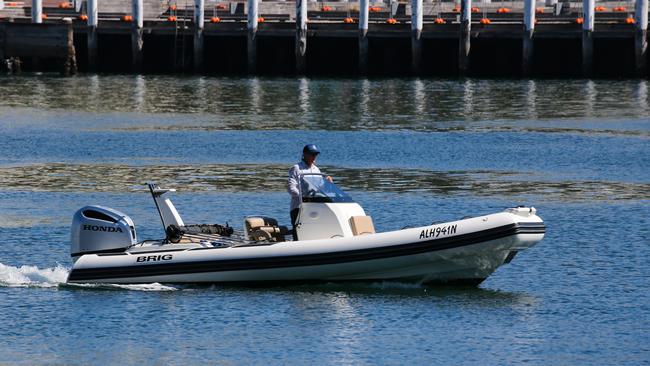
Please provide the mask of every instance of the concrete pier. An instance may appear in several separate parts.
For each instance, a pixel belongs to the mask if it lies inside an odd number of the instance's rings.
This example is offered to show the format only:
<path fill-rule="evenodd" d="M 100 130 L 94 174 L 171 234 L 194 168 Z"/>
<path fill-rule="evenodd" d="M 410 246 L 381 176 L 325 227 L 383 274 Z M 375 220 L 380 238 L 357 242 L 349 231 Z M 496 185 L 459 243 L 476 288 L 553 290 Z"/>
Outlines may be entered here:
<path fill-rule="evenodd" d="M 258 0 L 247 0 L 248 9 L 247 20 L 247 71 L 254 74 L 257 70 L 257 36 L 259 12 L 258 11 Z"/>
<path fill-rule="evenodd" d="M 12 72 L 19 72 L 16 67 L 20 68 L 21 59 L 46 59 L 55 61 L 41 64 L 50 66 L 54 64 L 54 69 L 65 75 L 75 74 L 77 70 L 76 65 L 73 28 L 71 20 L 67 19 L 62 21 L 39 24 L 24 22 L 0 22 L 0 59 L 4 62 L 6 58 L 11 60 Z"/>
<path fill-rule="evenodd" d="M 437 76 L 464 75 L 480 76 L 602 77 L 627 77 L 647 75 L 647 46 L 648 0 L 635 0 L 626 4 L 628 11 L 614 10 L 609 4 L 606 11 L 594 12 L 594 0 L 584 0 L 584 5 L 562 3 L 562 12 L 556 12 L 548 7 L 536 14 L 536 6 L 543 6 L 542 0 L 515 1 L 508 12 L 497 12 L 497 5 L 459 0 L 460 10 L 451 2 L 431 3 L 426 0 L 409 0 L 408 4 L 395 2 L 371 5 L 369 0 L 360 0 L 359 4 L 338 2 L 313 3 L 308 0 L 289 2 L 247 0 L 247 4 L 234 2 L 220 2 L 207 6 L 204 0 L 194 0 L 176 4 L 177 8 L 160 7 L 151 0 L 103 0 L 99 10 L 97 0 L 87 0 L 87 11 L 66 6 L 53 8 L 45 1 L 43 11 L 49 15 L 42 25 L 59 22 L 64 18 L 71 19 L 77 49 L 83 71 L 164 73 L 180 71 L 178 57 L 185 63 L 192 57 L 196 72 L 229 74 L 246 72 L 266 74 L 352 75 L 356 74 Z M 0 25 L 9 21 L 38 25 L 38 0 L 31 0 L 17 16 L 17 10 L 0 10 Z M 35 55 L 22 66 L 25 71 L 52 69 L 52 62 L 34 63 Z M 472 21 L 472 6 L 478 6 L 482 15 L 491 22 Z M 635 4 L 635 19 L 630 19 L 631 4 Z M 220 17 L 211 23 L 204 20 L 213 16 Z M 193 58 L 188 44 L 193 40 Z M 579 25 L 576 18 L 583 18 L 584 22 Z"/>
<path fill-rule="evenodd" d="M 460 31 L 459 47 L 458 66 L 459 75 L 464 75 L 468 72 L 469 66 L 470 49 L 471 43 L 470 39 L 471 31 L 471 16 L 472 0 L 461 0 L 461 8 Z"/>
<path fill-rule="evenodd" d="M 422 49 L 422 42 L 421 35 L 423 27 L 423 0 L 411 0 L 412 7 L 411 26 L 411 69 L 414 74 L 419 74 L 421 71 Z"/>
<path fill-rule="evenodd" d="M 593 72 L 593 36 L 595 12 L 595 0 L 583 0 L 583 12 L 584 16 L 582 28 L 582 71 L 584 77 L 591 77 Z"/>
<path fill-rule="evenodd" d="M 204 12 L 205 14 L 205 0 L 194 0 L 194 9 L 193 18 L 194 26 L 193 49 L 194 70 L 199 72 L 203 70 L 204 54 L 204 38 L 203 34 L 205 19 Z"/>
<path fill-rule="evenodd" d="M 98 0 L 87 0 L 87 42 L 88 68 L 91 72 L 96 70 L 96 64 L 98 49 L 98 36 L 97 32 L 98 18 Z"/>
<path fill-rule="evenodd" d="M 296 27 L 295 44 L 296 72 L 303 75 L 306 71 L 306 61 L 307 39 L 307 6 L 308 8 L 307 0 L 296 0 Z"/>
<path fill-rule="evenodd" d="M 648 0 L 636 0 L 635 13 L 635 23 L 636 27 L 635 38 L 635 67 L 637 76 L 642 77 L 647 76 L 648 41 L 647 40 L 648 14 Z"/>
<path fill-rule="evenodd" d="M 143 31 L 144 17 L 143 0 L 132 0 L 132 9 L 133 23 L 131 44 L 132 46 L 132 66 L 134 72 L 141 72 L 143 60 Z"/>
<path fill-rule="evenodd" d="M 524 7 L 524 31 L 523 36 L 522 69 L 523 76 L 527 77 L 531 74 L 534 51 L 534 40 L 533 42 L 535 23 L 535 13 L 536 9 L 535 4 L 535 0 L 525 0 Z"/>
<path fill-rule="evenodd" d="M 368 32 L 369 4 L 369 0 L 359 0 L 359 29 L 358 56 L 358 69 L 359 73 L 363 75 L 367 74 L 368 70 L 369 56 L 369 44 L 367 36 Z"/>

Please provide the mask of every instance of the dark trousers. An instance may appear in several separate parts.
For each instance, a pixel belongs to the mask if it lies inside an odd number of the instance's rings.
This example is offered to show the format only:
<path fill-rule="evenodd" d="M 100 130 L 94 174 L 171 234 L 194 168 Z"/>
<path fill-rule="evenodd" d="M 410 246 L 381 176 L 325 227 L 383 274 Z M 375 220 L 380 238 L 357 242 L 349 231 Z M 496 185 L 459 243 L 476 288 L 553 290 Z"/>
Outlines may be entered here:
<path fill-rule="evenodd" d="M 290 211 L 291 222 L 293 229 L 293 240 L 296 241 L 298 240 L 297 235 L 296 227 L 296 223 L 298 216 L 299 212 L 299 208 L 297 208 Z"/>

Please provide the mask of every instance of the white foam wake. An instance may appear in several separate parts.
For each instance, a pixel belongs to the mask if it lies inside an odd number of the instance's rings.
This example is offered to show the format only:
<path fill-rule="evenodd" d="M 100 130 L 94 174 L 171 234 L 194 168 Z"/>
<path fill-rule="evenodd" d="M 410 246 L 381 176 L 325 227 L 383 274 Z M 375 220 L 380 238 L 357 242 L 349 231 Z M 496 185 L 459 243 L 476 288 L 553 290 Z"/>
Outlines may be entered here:
<path fill-rule="evenodd" d="M 158 283 L 134 284 L 95 284 L 87 283 L 89 284 L 79 283 L 73 283 L 69 284 L 66 284 L 66 286 L 82 288 L 100 289 L 113 290 L 118 290 L 145 291 L 174 291 L 179 289 L 174 287 L 165 285 Z"/>
<path fill-rule="evenodd" d="M 38 267 L 25 265 L 18 267 L 8 266 L 0 263 L 0 287 L 55 287 L 65 282 L 68 275 L 68 269 L 60 265 L 53 268 L 49 268 L 39 269 Z"/>
<path fill-rule="evenodd" d="M 119 289 L 137 291 L 172 291 L 177 290 L 177 288 L 156 283 L 126 285 L 118 284 L 65 284 L 70 270 L 64 266 L 58 265 L 53 268 L 45 268 L 41 269 L 35 266 L 24 265 L 20 267 L 10 266 L 0 263 L 0 287 L 36 287 L 45 288 L 56 287 L 63 285 L 74 287 L 104 289 Z"/>
<path fill-rule="evenodd" d="M 141 291 L 174 291 L 179 289 L 174 287 L 165 285 L 158 283 L 149 283 L 147 284 L 137 284 L 127 285 L 113 284 L 112 286 L 119 288 L 128 290 Z"/>

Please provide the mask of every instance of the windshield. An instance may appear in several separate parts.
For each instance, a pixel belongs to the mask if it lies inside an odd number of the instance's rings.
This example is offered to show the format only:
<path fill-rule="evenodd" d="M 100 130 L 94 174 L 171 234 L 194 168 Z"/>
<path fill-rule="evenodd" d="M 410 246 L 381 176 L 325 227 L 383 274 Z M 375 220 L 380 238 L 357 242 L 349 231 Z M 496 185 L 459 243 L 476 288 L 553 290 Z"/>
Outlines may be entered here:
<path fill-rule="evenodd" d="M 344 192 L 337 186 L 333 183 L 327 180 L 325 176 L 321 174 L 305 174 L 301 176 L 301 184 L 302 202 L 354 202 L 351 197 Z"/>

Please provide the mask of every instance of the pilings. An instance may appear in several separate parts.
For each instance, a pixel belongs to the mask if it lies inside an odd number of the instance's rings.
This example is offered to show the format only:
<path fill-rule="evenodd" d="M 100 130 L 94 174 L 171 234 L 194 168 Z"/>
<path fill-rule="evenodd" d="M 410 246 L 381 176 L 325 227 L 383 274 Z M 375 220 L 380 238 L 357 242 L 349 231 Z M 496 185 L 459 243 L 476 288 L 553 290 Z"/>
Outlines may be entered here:
<path fill-rule="evenodd" d="M 32 22 L 33 23 L 42 23 L 43 16 L 42 9 L 42 0 L 32 0 L 31 16 Z"/>
<path fill-rule="evenodd" d="M 592 76 L 593 66 L 593 34 L 594 28 L 595 6 L 595 0 L 583 0 L 583 12 L 584 16 L 582 30 L 582 68 L 583 76 L 588 77 Z"/>
<path fill-rule="evenodd" d="M 535 13 L 536 9 L 535 4 L 535 0 L 525 0 L 524 7 L 524 24 L 523 43 L 522 66 L 522 72 L 523 76 L 529 76 L 531 72 L 534 52 L 534 43 L 533 39 L 535 24 Z"/>
<path fill-rule="evenodd" d="M 67 76 L 78 73 L 77 72 L 76 51 L 74 45 L 74 33 L 71 19 L 63 19 L 63 23 L 66 24 L 66 45 L 62 65 L 61 74 Z"/>
<path fill-rule="evenodd" d="M 143 0 L 132 0 L 132 5 L 133 25 L 131 37 L 132 53 L 132 63 L 133 71 L 137 72 L 141 72 L 142 68 L 143 48 L 143 23 L 144 19 L 143 8 Z"/>
<path fill-rule="evenodd" d="M 635 22 L 636 26 L 635 37 L 635 65 L 637 76 L 643 77 L 647 75 L 647 53 L 648 45 L 647 38 L 648 16 L 648 0 L 636 0 L 635 11 Z"/>
<path fill-rule="evenodd" d="M 307 36 L 307 0 L 296 0 L 296 25 L 295 46 L 296 72 L 299 74 L 304 74 L 306 70 L 306 58 Z"/>
<path fill-rule="evenodd" d="M 369 5 L 369 0 L 359 0 L 359 40 L 358 49 L 359 53 L 358 58 L 358 68 L 360 74 L 367 74 L 368 70 L 369 53 L 369 47 L 367 35 L 368 31 Z"/>
<path fill-rule="evenodd" d="M 423 0 L 412 0 L 411 34 L 411 49 L 412 53 L 411 64 L 412 73 L 417 74 L 421 71 L 422 47 L 422 41 L 421 36 L 423 25 Z"/>
<path fill-rule="evenodd" d="M 193 55 L 194 65 L 194 71 L 200 71 L 203 69 L 204 49 L 204 38 L 203 34 L 204 26 L 204 20 L 205 0 L 195 0 L 193 21 L 194 21 Z"/>
<path fill-rule="evenodd" d="M 257 68 L 257 37 L 258 19 L 259 15 L 258 10 L 258 0 L 247 0 L 248 5 L 247 24 L 247 69 L 249 73 L 255 73 Z"/>
<path fill-rule="evenodd" d="M 39 24 L 41 24 L 43 20 L 42 4 L 42 0 L 32 0 L 31 19 L 32 23 Z M 34 57 L 36 58 L 32 58 L 32 66 L 35 68 L 39 68 L 40 60 L 41 59 Z"/>
<path fill-rule="evenodd" d="M 343 14 L 314 12 L 312 23 L 308 23 L 306 7 L 317 8 L 307 0 L 299 0 L 294 3 L 268 4 L 268 21 L 260 25 L 260 0 L 248 0 L 247 7 L 232 7 L 224 22 L 204 23 L 211 10 L 206 11 L 206 0 L 192 0 L 194 15 L 192 24 L 183 23 L 184 35 L 194 31 L 194 70 L 202 72 L 203 60 L 209 58 L 215 61 L 204 67 L 210 70 L 238 70 L 247 67 L 253 73 L 261 69 L 267 61 L 266 53 L 282 52 L 267 59 L 284 66 L 264 69 L 286 71 L 285 65 L 295 64 L 297 73 L 324 71 L 338 73 L 358 67 L 360 74 L 374 71 L 374 65 L 404 65 L 414 73 L 437 73 L 441 67 L 446 68 L 441 74 L 452 72 L 490 74 L 494 71 L 498 74 L 523 75 L 528 77 L 531 73 L 564 75 L 568 69 L 552 62 L 556 56 L 539 49 L 541 38 L 552 50 L 559 41 L 562 47 L 573 47 L 561 61 L 584 71 L 584 75 L 627 75 L 635 71 L 640 77 L 648 74 L 648 0 L 636 0 L 635 21 L 625 18 L 626 14 L 598 14 L 599 28 L 595 29 L 594 0 L 583 0 L 583 24 L 577 25 L 574 19 L 581 15 L 573 8 L 560 17 L 545 14 L 543 27 L 536 26 L 535 0 L 523 0 L 523 12 L 515 11 L 511 14 L 494 16 L 491 23 L 471 25 L 472 0 L 458 0 L 461 7 L 457 20 L 447 19 L 446 25 L 433 25 L 433 18 L 423 19 L 424 9 L 429 9 L 428 0 L 410 0 L 407 9 L 391 0 L 391 12 L 399 20 L 398 25 L 388 25 L 379 14 L 372 18 L 370 0 L 360 0 L 359 22 L 356 26 L 351 18 L 343 20 Z M 176 36 L 181 34 L 179 23 L 158 18 L 147 19 L 147 28 L 143 28 L 146 0 L 131 0 L 132 17 L 102 19 L 102 28 L 98 29 L 98 0 L 87 0 L 87 27 L 75 19 L 73 28 L 82 38 L 88 36 L 88 64 L 90 71 L 104 65 L 107 70 L 122 70 L 132 64 L 136 73 L 144 66 L 162 70 L 169 68 L 167 54 L 171 54 L 168 40 L 172 34 L 178 39 L 174 47 L 187 49 L 189 38 Z M 27 0 L 33 6 L 31 18 L 22 16 L 20 22 L 44 29 L 69 13 L 51 11 L 51 19 L 41 20 L 42 0 Z M 309 36 L 318 37 L 319 42 L 310 43 L 310 49 L 324 55 L 313 59 L 307 68 L 307 42 L 312 42 Z M 111 52 L 110 47 L 128 48 L 130 40 L 133 52 Z M 376 44 L 379 50 L 377 59 L 369 52 Z M 453 52 L 451 61 L 433 53 L 446 54 Z M 410 52 L 390 54 L 391 50 L 403 50 L 410 46 Z M 594 56 L 603 61 L 596 71 Z M 188 8 L 179 13 L 179 18 L 189 15 Z M 143 41 L 147 41 L 147 56 L 143 52 Z M 37 69 L 37 64 L 29 62 L 26 67 Z M 258 51 L 257 34 L 263 37 Z M 150 55 L 162 55 L 149 60 L 143 58 Z M 82 47 L 82 57 L 86 57 L 86 47 Z M 286 49 L 293 40 L 295 48 Z M 98 46 L 106 47 L 99 50 L 100 60 L 97 56 Z M 102 43 L 98 45 L 97 29 Z M 429 58 L 436 63 L 428 66 Z M 346 39 L 340 43 L 331 39 Z M 498 54 L 492 59 L 491 50 Z M 407 13 L 410 20 L 403 20 Z M 609 54 L 608 48 L 616 51 Z M 388 73 L 398 71 L 387 69 Z"/>
<path fill-rule="evenodd" d="M 459 48 L 458 69 L 460 74 L 462 75 L 466 74 L 469 68 L 470 43 L 471 21 L 471 16 L 472 0 L 461 0 L 461 14 Z"/>
<path fill-rule="evenodd" d="M 87 33 L 87 43 L 88 65 L 88 69 L 92 71 L 96 71 L 96 63 L 98 46 L 97 41 L 98 10 L 97 5 L 98 0 L 87 0 L 87 24 L 88 28 Z"/>

